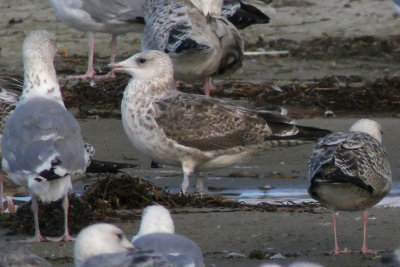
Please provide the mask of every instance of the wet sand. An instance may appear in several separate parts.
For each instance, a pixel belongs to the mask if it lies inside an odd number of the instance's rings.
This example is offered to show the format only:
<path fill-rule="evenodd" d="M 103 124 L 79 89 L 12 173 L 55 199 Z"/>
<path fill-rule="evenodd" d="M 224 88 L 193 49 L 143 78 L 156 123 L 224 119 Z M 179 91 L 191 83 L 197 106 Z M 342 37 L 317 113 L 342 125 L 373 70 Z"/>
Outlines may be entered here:
<path fill-rule="evenodd" d="M 199 244 L 205 255 L 206 266 L 258 266 L 266 261 L 285 265 L 294 261 L 305 260 L 320 263 L 326 266 L 390 266 L 381 263 L 381 256 L 400 246 L 398 223 L 400 208 L 379 206 L 371 209 L 369 217 L 368 242 L 370 248 L 386 250 L 380 256 L 355 254 L 333 256 L 327 254 L 333 247 L 333 237 L 330 212 L 323 208 L 302 209 L 295 211 L 260 212 L 237 209 L 215 208 L 211 209 L 181 208 L 172 210 L 177 233 L 185 235 Z M 298 41 L 307 40 L 327 35 L 347 38 L 357 36 L 371 35 L 381 38 L 398 34 L 399 19 L 392 8 L 389 0 L 333 1 L 298 0 L 277 2 L 271 25 L 255 26 L 243 32 L 245 40 L 254 45 L 260 36 L 267 41 L 282 38 Z M 58 58 L 56 63 L 59 73 L 67 74 L 70 70 L 71 60 L 77 60 L 75 72 L 80 73 L 86 70 L 87 43 L 86 34 L 72 29 L 58 21 L 46 0 L 27 1 L 23 0 L 5 0 L 0 3 L 1 22 L 0 27 L 0 73 L 22 74 L 21 45 L 25 34 L 31 30 L 44 28 L 56 32 L 60 42 L 70 51 L 70 59 Z M 246 57 L 242 68 L 230 76 L 217 78 L 221 80 L 236 79 L 284 84 L 290 81 L 302 81 L 333 74 L 358 75 L 370 80 L 387 75 L 399 75 L 400 63 L 388 57 L 380 58 L 343 58 L 324 60 L 301 58 L 282 58 Z M 313 144 L 284 149 L 277 149 L 248 161 L 229 168 L 204 173 L 206 187 L 219 188 L 237 188 L 248 189 L 269 186 L 277 188 L 305 188 L 304 170 Z M 179 168 L 166 167 L 159 169 L 149 169 L 150 159 L 136 151 L 125 137 L 120 119 L 80 119 L 84 139 L 96 147 L 96 159 L 131 162 L 135 157 L 140 163 L 140 168 L 126 170 L 126 172 L 148 178 L 158 186 L 178 188 L 181 182 L 181 172 Z M 395 188 L 399 188 L 400 162 L 398 135 L 400 129 L 398 113 L 392 116 L 374 115 L 384 128 L 384 142 L 390 158 Z M 362 212 L 352 213 L 340 213 L 338 229 L 339 246 L 358 250 L 362 244 Z M 54 262 L 54 266 L 71 266 L 72 243 L 57 244 L 46 242 L 38 244 L 17 244 L 30 247 L 35 254 L 55 260 L 66 257 L 67 263 Z M 343 118 L 323 119 L 321 113 L 318 117 L 299 121 L 306 125 L 317 126 L 337 131 L 345 131 L 356 118 L 353 113 Z M 130 34 L 118 38 L 119 58 L 122 59 L 140 50 L 140 34 Z M 97 33 L 96 69 L 108 63 L 108 44 L 110 36 Z M 118 223 L 129 238 L 137 231 L 139 221 L 124 221 Z M 0 229 L 1 243 L 26 237 L 5 235 L 8 229 Z M 253 251 L 260 251 L 266 259 L 260 260 L 247 258 Z M 225 258 L 229 252 L 244 254 L 246 258 Z M 267 258 L 281 252 L 285 258 L 272 260 Z M 234 172 L 243 172 L 243 177 L 232 177 Z M 291 179 L 273 178 L 278 176 L 292 177 Z M 76 190 L 81 190 L 81 184 L 75 184 Z"/>

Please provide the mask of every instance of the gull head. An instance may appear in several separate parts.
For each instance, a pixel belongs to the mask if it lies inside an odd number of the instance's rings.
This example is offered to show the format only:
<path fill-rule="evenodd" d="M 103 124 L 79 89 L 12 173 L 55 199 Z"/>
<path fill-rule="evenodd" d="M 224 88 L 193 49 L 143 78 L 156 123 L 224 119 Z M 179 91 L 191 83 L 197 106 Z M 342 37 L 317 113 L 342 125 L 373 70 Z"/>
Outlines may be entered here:
<path fill-rule="evenodd" d="M 350 132 L 363 132 L 368 134 L 372 136 L 377 140 L 382 143 L 382 136 L 383 132 L 382 132 L 380 124 L 373 120 L 367 119 L 359 119 L 361 120 L 357 120 L 355 123 L 354 122 L 350 128 Z"/>
<path fill-rule="evenodd" d="M 115 63 L 108 65 L 116 71 L 124 72 L 129 74 L 133 76 L 135 80 L 143 80 L 152 81 L 160 79 L 173 79 L 173 69 L 172 62 L 168 55 L 162 51 L 154 50 L 149 50 L 134 55 L 131 57 L 123 61 Z"/>
<path fill-rule="evenodd" d="M 47 63 L 53 64 L 54 57 L 57 52 L 57 41 L 56 37 L 54 33 L 43 30 L 36 30 L 38 31 L 33 31 L 28 34 L 24 40 L 23 45 L 23 55 L 25 66 L 25 68 L 28 67 L 27 64 L 34 64 L 43 61 Z"/>
<path fill-rule="evenodd" d="M 222 6 L 223 4 L 223 0 L 191 0 L 192 4 L 196 6 L 196 8 L 200 10 L 203 14 L 205 16 L 220 17 L 221 13 Z"/>
<path fill-rule="evenodd" d="M 83 266 L 83 263 L 88 259 L 94 256 L 104 254 L 120 253 L 128 251 L 134 248 L 134 247 L 124 235 L 122 231 L 117 227 L 115 225 L 103 223 L 99 223 L 87 227 L 80 231 L 77 237 L 74 247 L 74 252 L 75 266 L 78 267 Z"/>
<path fill-rule="evenodd" d="M 139 231 L 137 235 L 133 237 L 132 242 L 142 236 L 147 234 L 158 233 L 169 233 L 173 234 L 175 231 L 174 224 L 170 214 L 168 210 L 162 206 L 154 205 L 146 208 L 143 211 L 141 223 Z"/>

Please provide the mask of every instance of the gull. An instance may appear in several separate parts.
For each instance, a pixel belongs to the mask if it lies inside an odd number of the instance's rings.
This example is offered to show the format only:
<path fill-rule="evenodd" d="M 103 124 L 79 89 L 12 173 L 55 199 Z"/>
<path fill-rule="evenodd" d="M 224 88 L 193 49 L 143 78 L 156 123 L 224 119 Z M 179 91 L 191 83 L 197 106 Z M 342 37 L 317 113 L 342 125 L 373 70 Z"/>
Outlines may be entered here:
<path fill-rule="evenodd" d="M 333 133 L 321 139 L 316 145 L 312 151 L 308 166 L 308 177 L 310 184 L 308 191 L 311 197 L 317 200 L 324 206 L 334 211 L 333 216 L 334 237 L 335 241 L 334 250 L 334 254 L 346 253 L 338 248 L 336 229 L 337 221 L 335 212 L 340 211 L 364 211 L 363 222 L 364 227 L 363 244 L 361 250 L 362 253 L 373 253 L 374 251 L 367 248 L 367 226 L 368 218 L 367 209 L 378 203 L 383 198 L 387 195 L 391 188 L 392 182 L 391 172 L 386 151 L 382 144 L 382 135 L 380 125 L 375 121 L 368 119 L 362 119 L 355 122 L 351 127 L 349 133 Z"/>
<path fill-rule="evenodd" d="M 148 250 L 140 250 L 135 248 L 124 235 L 122 231 L 117 227 L 115 225 L 103 223 L 97 223 L 82 229 L 78 235 L 74 247 L 74 255 L 75 267 L 119 267 L 124 266 L 128 267 L 132 266 L 139 267 L 171 267 L 175 266 L 164 259 L 162 255 Z"/>
<path fill-rule="evenodd" d="M 154 205 L 146 208 L 143 212 L 140 228 L 138 234 L 133 237 L 132 242 L 135 247 L 146 250 L 153 250 L 162 255 L 172 263 L 180 267 L 188 266 L 199 267 L 205 267 L 201 250 L 198 245 L 191 240 L 183 236 L 175 234 L 175 230 L 173 221 L 169 212 L 167 209 L 161 206 Z"/>
<path fill-rule="evenodd" d="M 86 169 L 86 173 L 117 173 L 120 169 L 127 168 L 132 168 L 137 166 L 136 164 L 132 164 L 115 162 L 103 161 L 94 159 L 95 153 L 95 149 L 90 143 L 85 143 L 84 146 L 89 157 L 88 165 Z M 14 111 L 17 105 L 21 92 L 16 90 L 10 89 L 6 90 L 4 87 L 0 87 L 0 145 L 3 131 L 6 122 L 8 118 Z M 17 194 L 25 196 L 30 194 L 26 189 L 15 184 L 6 177 L 1 169 L 0 171 L 0 198 L 1 212 L 4 213 L 5 208 L 3 203 L 4 193 L 4 188 L 8 189 L 7 190 L 5 197 L 8 203 L 9 212 L 14 213 L 15 211 L 15 206 L 13 200 L 13 196 Z M 23 82 L 17 79 L 5 77 L 0 79 L 0 83 L 16 89 L 23 89 Z M 0 148 L 0 157 L 1 155 L 1 146 Z"/>
<path fill-rule="evenodd" d="M 0 266 L 5 267 L 52 267 L 52 265 L 44 259 L 36 255 L 31 252 L 26 248 L 21 246 L 11 245 L 8 243 L 0 246 Z"/>
<path fill-rule="evenodd" d="M 137 54 L 121 62 L 109 65 L 116 71 L 126 72 L 134 77 L 129 82 L 124 92 L 121 105 L 122 121 L 124 129 L 131 143 L 139 150 L 153 159 L 169 165 L 182 167 L 183 173 L 182 194 L 187 191 L 189 184 L 189 177 L 196 176 L 198 171 L 215 169 L 229 166 L 249 157 L 254 153 L 264 151 L 273 146 L 296 145 L 327 135 L 330 131 L 315 128 L 296 125 L 291 119 L 277 112 L 261 110 L 252 110 L 220 100 L 201 95 L 183 93 L 173 89 L 173 72 L 172 61 L 166 53 L 154 49 Z M 199 176 L 197 186 L 201 195 L 204 190 L 203 181 Z"/>
<path fill-rule="evenodd" d="M 141 0 L 49 0 L 59 19 L 69 26 L 83 32 L 88 32 L 88 41 L 89 51 L 87 72 L 83 75 L 68 77 L 79 79 L 93 78 L 96 73 L 93 67 L 93 62 L 95 41 L 93 32 L 107 33 L 112 35 L 110 46 L 111 48 L 111 55 L 110 62 L 114 63 L 115 59 L 117 39 L 118 35 L 130 32 L 142 32 L 144 26 L 141 8 Z M 112 77 L 116 77 L 112 71 L 102 78 Z"/>
<path fill-rule="evenodd" d="M 15 110 L 8 118 L 4 128 L 1 142 L 2 152 L 2 167 L 9 177 L 15 184 L 27 188 L 32 197 L 32 206 L 35 228 L 35 236 L 31 241 L 41 242 L 43 238 L 40 233 L 38 218 L 38 198 L 44 202 L 50 202 L 63 198 L 64 218 L 64 235 L 57 239 L 49 239 L 53 241 L 73 240 L 68 231 L 68 192 L 72 187 L 71 179 L 80 174 L 84 173 L 89 159 L 88 155 L 85 149 L 78 122 L 66 109 L 63 102 L 53 62 L 57 49 L 55 34 L 42 30 L 30 32 L 23 42 L 24 80 L 23 92 Z"/>
<path fill-rule="evenodd" d="M 143 5 L 144 17 L 146 24 L 142 41 L 142 50 L 159 50 L 169 54 L 173 63 L 175 79 L 190 82 L 201 79 L 205 79 L 205 94 L 209 95 L 212 88 L 212 76 L 234 70 L 240 67 L 242 62 L 244 49 L 244 43 L 238 30 L 226 19 L 221 16 L 222 0 L 198 0 L 194 1 L 186 0 L 146 0 Z"/>

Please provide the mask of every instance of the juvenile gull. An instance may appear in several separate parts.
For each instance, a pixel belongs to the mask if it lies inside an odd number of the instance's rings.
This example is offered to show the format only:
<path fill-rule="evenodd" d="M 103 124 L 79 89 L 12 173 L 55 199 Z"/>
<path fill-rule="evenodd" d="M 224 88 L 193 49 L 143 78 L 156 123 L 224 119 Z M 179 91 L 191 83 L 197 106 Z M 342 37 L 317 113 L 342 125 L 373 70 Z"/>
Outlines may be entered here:
<path fill-rule="evenodd" d="M 55 11 L 58 18 L 71 27 L 84 32 L 88 32 L 88 43 L 89 47 L 88 68 L 86 74 L 77 76 L 71 76 L 71 78 L 93 78 L 95 74 L 93 66 L 94 48 L 95 44 L 93 32 L 107 33 L 112 35 L 110 46 L 111 48 L 111 63 L 115 62 L 117 36 L 129 32 L 142 32 L 144 27 L 143 17 L 141 7 L 142 0 L 50 0 L 50 3 Z M 114 73 L 111 72 L 103 77 L 114 77 Z"/>
<path fill-rule="evenodd" d="M 117 71 L 123 71 L 133 76 L 125 90 L 121 106 L 123 127 L 130 141 L 141 151 L 156 160 L 172 166 L 182 166 L 183 174 L 182 193 L 186 192 L 189 185 L 189 177 L 193 175 L 197 176 L 198 171 L 220 168 L 232 165 L 259 151 L 266 150 L 272 146 L 301 144 L 308 140 L 312 140 L 327 135 L 330 131 L 295 125 L 292 120 L 276 112 L 248 109 L 219 100 L 200 95 L 186 94 L 172 89 L 173 77 L 172 63 L 168 55 L 160 51 L 153 50 L 137 54 L 124 61 L 110 65 Z M 198 188 L 201 194 L 204 190 L 202 179 L 198 178 Z"/>
<path fill-rule="evenodd" d="M 74 116 L 65 109 L 53 63 L 54 57 L 57 51 L 56 38 L 54 34 L 42 30 L 31 32 L 25 39 L 23 45 L 24 77 L 23 93 L 15 110 L 9 117 L 4 128 L 2 139 L 2 168 L 13 182 L 28 189 L 32 197 L 32 206 L 35 228 L 35 237 L 30 241 L 42 241 L 38 220 L 38 198 L 44 202 L 50 202 L 63 198 L 63 203 L 65 224 L 64 235 L 58 239 L 52 239 L 56 241 L 65 240 L 72 240 L 68 230 L 68 192 L 72 187 L 71 179 L 85 171 L 89 158 L 84 147 L 79 125 Z"/>
<path fill-rule="evenodd" d="M 190 81 L 205 79 L 205 92 L 208 96 L 212 87 L 212 83 L 211 76 L 224 73 L 229 70 L 234 70 L 241 66 L 243 55 L 243 50 L 244 44 L 239 32 L 230 22 L 221 16 L 222 0 L 206 1 L 208 0 L 198 0 L 194 1 L 186 0 L 146 0 L 143 6 L 144 16 L 146 24 L 142 41 L 142 50 L 159 50 L 169 54 L 173 63 L 174 71 L 174 79 L 192 82 Z"/>
<path fill-rule="evenodd" d="M 363 244 L 361 249 L 362 253 L 372 253 L 373 251 L 367 248 L 366 232 L 368 219 L 367 209 L 378 203 L 383 198 L 387 195 L 390 190 L 392 182 L 391 172 L 386 151 L 382 144 L 382 138 L 381 127 L 377 122 L 367 119 L 362 119 L 355 122 L 351 127 L 349 133 L 343 133 L 339 132 L 328 135 L 319 141 L 313 149 L 308 166 L 308 178 L 311 184 L 308 190 L 311 197 L 321 202 L 321 204 L 334 211 L 333 216 L 334 237 L 335 241 L 334 252 L 336 254 L 347 252 L 339 249 L 337 242 L 336 227 L 337 221 L 335 211 L 355 211 L 364 210 L 363 222 L 364 228 Z"/>
<path fill-rule="evenodd" d="M 121 230 L 121 229 L 111 224 L 99 223 L 84 228 L 78 235 L 74 247 L 74 258 L 76 267 L 128 267 L 132 266 L 139 267 L 172 267 L 176 265 L 168 263 L 159 253 L 155 253 L 152 251 L 136 249 L 126 238 Z"/>
<path fill-rule="evenodd" d="M 179 267 L 189 266 L 198 267 L 205 267 L 201 250 L 198 245 L 189 239 L 183 236 L 175 234 L 174 224 L 168 210 L 161 206 L 148 206 L 143 212 L 142 219 L 139 231 L 137 235 L 133 237 L 132 242 L 135 247 L 146 250 L 153 250 L 162 255 L 172 263 Z"/>

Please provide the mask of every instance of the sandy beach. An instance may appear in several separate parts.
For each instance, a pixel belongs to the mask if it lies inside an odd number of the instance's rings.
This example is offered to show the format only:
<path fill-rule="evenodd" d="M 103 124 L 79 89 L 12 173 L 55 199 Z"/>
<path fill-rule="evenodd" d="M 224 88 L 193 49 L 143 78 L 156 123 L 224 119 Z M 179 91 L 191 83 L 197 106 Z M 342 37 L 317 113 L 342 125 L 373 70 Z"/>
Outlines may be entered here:
<path fill-rule="evenodd" d="M 376 99 L 376 103 L 394 102 L 393 108 L 386 112 L 358 110 L 331 110 L 337 117 L 325 118 L 322 109 L 293 106 L 286 106 L 290 114 L 296 114 L 299 123 L 309 126 L 316 126 L 334 131 L 346 131 L 357 118 L 370 117 L 380 122 L 384 131 L 383 142 L 388 152 L 393 176 L 393 189 L 386 200 L 369 211 L 368 244 L 371 249 L 379 249 L 383 251 L 377 255 L 363 255 L 359 253 L 340 255 L 330 255 L 333 245 L 333 234 L 330 210 L 317 206 L 279 210 L 271 212 L 240 208 L 202 208 L 188 207 L 171 209 L 177 232 L 190 238 L 200 246 L 204 254 L 206 266 L 259 266 L 263 263 L 276 263 L 285 266 L 296 261 L 306 261 L 318 263 L 324 266 L 395 266 L 395 263 L 385 263 L 384 258 L 400 245 L 398 221 L 400 214 L 400 184 L 400 144 L 398 140 L 400 129 L 400 88 L 397 84 L 393 86 L 395 94 L 387 99 Z M 269 11 L 271 23 L 267 25 L 256 25 L 242 31 L 247 50 L 290 50 L 290 55 L 282 57 L 245 57 L 242 68 L 233 74 L 215 78 L 219 87 L 233 80 L 248 83 L 280 87 L 290 84 L 310 84 L 330 75 L 356 76 L 365 83 L 400 75 L 400 53 L 395 48 L 400 46 L 400 18 L 395 13 L 390 0 L 346 0 L 328 1 L 306 0 L 280 1 L 276 0 Z M 247 161 L 228 168 L 202 173 L 209 193 L 240 201 L 291 204 L 311 201 L 306 192 L 307 182 L 304 175 L 313 143 L 300 146 L 276 149 Z M 68 50 L 70 57 L 56 59 L 57 72 L 60 76 L 72 73 L 83 73 L 87 66 L 87 34 L 70 28 L 58 20 L 47 0 L 2 0 L 0 6 L 0 74 L 23 75 L 21 51 L 23 39 L 28 32 L 35 29 L 45 29 L 55 32 L 61 44 Z M 146 178 L 159 187 L 175 190 L 180 186 L 182 175 L 181 169 L 166 166 L 156 169 L 150 168 L 151 159 L 137 151 L 127 140 L 119 116 L 82 116 L 82 110 L 75 107 L 70 110 L 78 116 L 84 139 L 96 148 L 96 159 L 140 164 L 138 168 L 123 170 L 130 175 Z M 8 235 L 8 228 L 0 228 L 0 245 L 27 246 L 33 252 L 51 261 L 54 266 L 73 266 L 72 253 L 73 243 L 62 243 L 16 244 L 9 241 L 25 238 L 21 235 Z M 362 212 L 344 212 L 339 215 L 338 234 L 340 247 L 359 250 L 362 244 Z M 118 59 L 123 59 L 140 50 L 141 33 L 131 33 L 118 38 Z M 110 35 L 96 34 L 95 69 L 100 70 L 108 63 Z M 138 230 L 140 220 L 114 220 L 130 239 Z M 227 100 L 255 106 L 254 98 L 235 97 Z M 80 181 L 74 185 L 75 192 L 81 192 L 88 181 Z M 117 84 L 118 90 L 123 90 L 125 84 Z M 68 84 L 68 91 L 75 85 Z M 134 210 L 138 215 L 142 210 Z"/>

